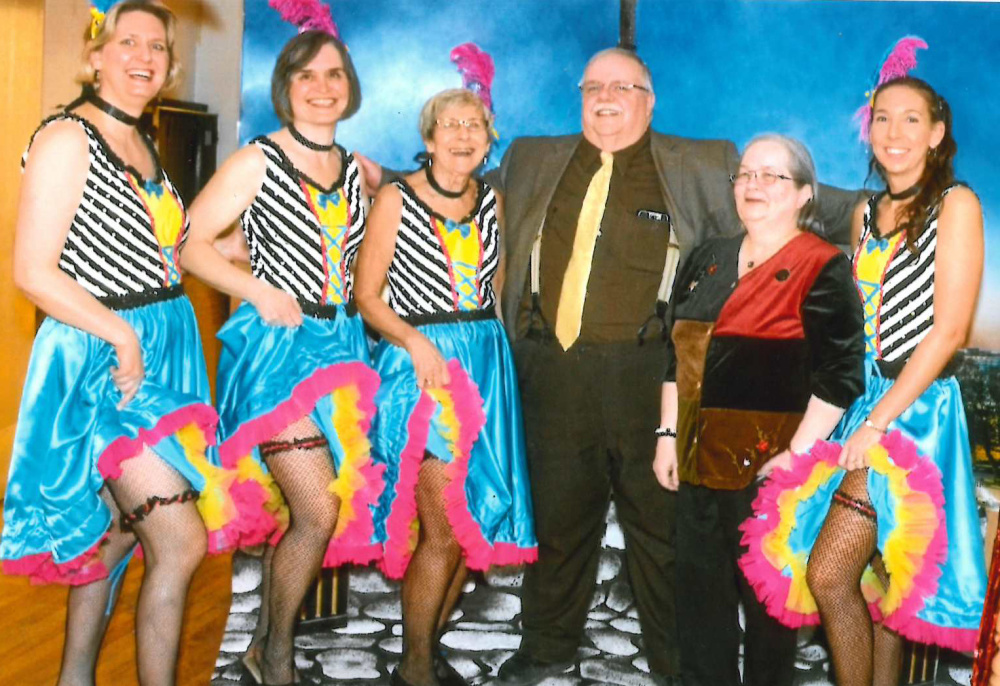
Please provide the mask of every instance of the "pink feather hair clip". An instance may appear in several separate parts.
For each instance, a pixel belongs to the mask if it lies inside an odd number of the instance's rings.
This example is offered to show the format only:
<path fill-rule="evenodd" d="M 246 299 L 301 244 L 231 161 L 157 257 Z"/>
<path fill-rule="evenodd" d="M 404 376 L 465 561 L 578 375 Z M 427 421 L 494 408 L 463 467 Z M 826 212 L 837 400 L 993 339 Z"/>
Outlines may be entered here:
<path fill-rule="evenodd" d="M 319 30 L 330 34 L 339 40 L 341 40 L 338 28 L 332 17 L 330 6 L 318 0 L 269 0 L 268 4 L 273 9 L 279 12 L 283 20 L 295 25 L 299 28 L 300 33 L 309 30 Z"/>
<path fill-rule="evenodd" d="M 855 112 L 854 119 L 859 123 L 860 129 L 859 139 L 864 143 L 869 143 L 869 127 L 874 99 L 874 95 L 878 87 L 889 81 L 906 76 L 917 66 L 916 51 L 920 49 L 928 49 L 928 44 L 922 39 L 915 36 L 907 36 L 897 41 L 883 59 L 871 90 L 866 92 L 867 102 Z"/>
<path fill-rule="evenodd" d="M 456 66 L 463 79 L 463 87 L 476 93 L 490 112 L 494 113 L 491 91 L 495 70 L 494 61 L 490 55 L 478 47 L 475 43 L 469 42 L 457 46 L 450 52 L 450 59 Z M 495 139 L 499 139 L 499 135 L 495 128 L 491 126 L 491 133 Z"/>

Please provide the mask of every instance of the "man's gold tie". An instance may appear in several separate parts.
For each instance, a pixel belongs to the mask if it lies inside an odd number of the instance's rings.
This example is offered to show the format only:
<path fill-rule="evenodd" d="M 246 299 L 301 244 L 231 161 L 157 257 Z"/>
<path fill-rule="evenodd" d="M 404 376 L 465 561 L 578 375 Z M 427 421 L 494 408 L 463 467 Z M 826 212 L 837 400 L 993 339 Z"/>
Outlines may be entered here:
<path fill-rule="evenodd" d="M 572 253 L 564 275 L 557 312 L 555 334 L 564 350 L 568 350 L 580 335 L 583 310 L 595 245 L 605 210 L 613 168 L 613 154 L 601 151 L 601 166 L 591 179 L 581 207 Z"/>

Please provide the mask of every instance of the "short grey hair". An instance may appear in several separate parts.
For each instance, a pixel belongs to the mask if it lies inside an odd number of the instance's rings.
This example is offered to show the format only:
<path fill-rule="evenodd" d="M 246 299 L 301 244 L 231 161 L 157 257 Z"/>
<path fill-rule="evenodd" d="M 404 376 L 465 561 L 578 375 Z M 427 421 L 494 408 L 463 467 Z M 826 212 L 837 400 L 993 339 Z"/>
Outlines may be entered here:
<path fill-rule="evenodd" d="M 424 141 L 432 140 L 437 121 L 443 111 L 449 107 L 455 105 L 462 106 L 469 105 L 478 107 L 486 124 L 487 130 L 493 125 L 493 116 L 479 95 L 471 90 L 463 88 L 454 88 L 442 91 L 431 97 L 423 106 L 420 115 L 418 124 L 421 136 Z"/>
<path fill-rule="evenodd" d="M 819 186 L 813 158 L 805 144 L 794 138 L 776 133 L 764 133 L 753 137 L 744 149 L 744 152 L 758 142 L 772 142 L 781 145 L 788 154 L 789 162 L 789 172 L 798 187 L 810 186 L 812 190 L 812 199 L 800 209 L 797 219 L 797 224 L 800 229 L 823 235 L 824 231 L 823 226 L 817 215 L 817 200 L 819 192 Z"/>
<path fill-rule="evenodd" d="M 652 94 L 653 90 L 653 83 L 651 73 L 647 65 L 638 55 L 635 51 L 619 47 L 614 47 L 600 50 L 592 56 L 585 65 L 584 74 L 596 60 L 608 55 L 617 55 L 631 60 L 640 67 L 646 86 Z"/>

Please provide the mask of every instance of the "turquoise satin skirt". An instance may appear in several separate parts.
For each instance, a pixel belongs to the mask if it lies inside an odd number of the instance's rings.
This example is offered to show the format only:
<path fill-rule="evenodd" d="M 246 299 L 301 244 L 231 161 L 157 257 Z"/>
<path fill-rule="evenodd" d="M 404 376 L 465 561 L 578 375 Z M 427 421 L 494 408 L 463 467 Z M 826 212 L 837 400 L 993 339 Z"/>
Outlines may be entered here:
<path fill-rule="evenodd" d="M 373 400 L 380 381 L 370 365 L 369 346 L 361 318 L 338 306 L 332 319 L 305 315 L 299 327 L 267 326 L 251 303 L 242 303 L 217 335 L 222 344 L 217 383 L 221 443 L 219 448 L 223 465 L 238 472 L 232 493 L 240 512 L 240 530 L 234 534 L 239 545 L 247 546 L 269 541 L 276 544 L 287 525 L 288 511 L 281 492 L 261 460 L 258 445 L 268 441 L 298 419 L 308 416 L 328 441 L 335 477 L 328 490 L 340 500 L 338 527 L 324 557 L 324 566 L 334 566 L 345 562 L 368 563 L 381 557 L 381 545 L 373 540 L 372 509 L 382 489 L 381 468 L 372 463 L 368 432 L 375 409 Z"/>
<path fill-rule="evenodd" d="M 937 380 L 888 427 L 888 431 L 898 430 L 915 443 L 919 454 L 932 460 L 941 474 L 947 535 L 947 556 L 941 566 L 936 593 L 923 598 L 923 608 L 916 613 L 916 623 L 909 634 L 916 640 L 939 643 L 964 650 L 971 650 L 982 614 L 986 585 L 984 545 L 978 512 L 967 424 L 959 385 L 954 376 Z M 882 377 L 875 365 L 869 361 L 867 368 L 866 391 L 848 410 L 831 437 L 833 441 L 844 441 L 861 425 L 880 400 L 893 386 L 894 380 Z M 879 515 L 878 546 L 883 551 L 888 536 L 895 523 L 893 497 L 885 477 L 870 469 L 868 488 L 871 501 Z"/>
<path fill-rule="evenodd" d="M 0 553 L 5 573 L 26 574 L 34 581 L 80 584 L 104 577 L 108 572 L 96 557 L 98 545 L 111 523 L 111 513 L 99 495 L 107 478 L 120 476 L 121 463 L 149 446 L 201 492 L 212 482 L 213 497 L 223 497 L 214 489 L 222 487 L 214 449 L 217 417 L 211 403 L 204 358 L 193 309 L 185 296 L 116 312 L 134 329 L 139 339 L 146 376 L 134 398 L 121 411 L 116 407 L 122 396 L 113 383 L 109 370 L 119 364 L 113 347 L 98 337 L 50 318 L 43 322 L 34 340 L 16 428 L 4 508 L 4 524 Z"/>
<path fill-rule="evenodd" d="M 965 416 L 958 381 L 951 377 L 937 380 L 891 424 L 880 445 L 885 449 L 869 451 L 868 494 L 877 518 L 877 545 L 890 577 L 887 590 L 869 569 L 860 584 L 874 618 L 909 639 L 969 652 L 975 646 L 986 590 L 985 559 Z M 856 431 L 895 382 L 882 376 L 873 360 L 866 361 L 866 391 L 846 412 L 829 441 L 819 441 L 807 454 L 794 456 L 790 470 L 775 470 L 754 502 L 755 515 L 740 526 L 749 552 L 739 561 L 742 569 L 771 614 L 790 626 L 819 623 L 816 606 L 806 583 L 807 560 L 831 507 L 832 499 L 846 472 L 837 466 L 842 443 Z"/>
<path fill-rule="evenodd" d="M 426 453 L 448 464 L 448 484 L 444 490 L 446 513 L 470 569 L 484 570 L 493 565 L 518 564 L 537 560 L 537 542 L 535 538 L 519 396 L 514 365 L 507 338 L 498 319 L 421 325 L 417 328 L 433 342 L 448 363 L 451 380 L 445 388 L 422 391 L 418 388 L 411 359 L 406 350 L 382 340 L 373 353 L 375 367 L 383 383 L 378 395 L 373 439 L 376 459 L 385 465 L 385 488 L 376 512 L 375 535 L 386 544 L 383 570 L 392 578 L 402 578 L 416 544 L 416 531 L 413 524 L 417 515 L 415 491 L 420 467 Z"/>

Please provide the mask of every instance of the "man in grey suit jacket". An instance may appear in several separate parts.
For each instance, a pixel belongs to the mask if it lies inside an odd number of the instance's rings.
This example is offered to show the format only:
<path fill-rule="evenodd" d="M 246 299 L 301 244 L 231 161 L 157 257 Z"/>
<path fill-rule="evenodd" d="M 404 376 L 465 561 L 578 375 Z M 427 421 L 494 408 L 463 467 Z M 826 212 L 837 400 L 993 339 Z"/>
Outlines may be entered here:
<path fill-rule="evenodd" d="M 505 196 L 507 274 L 501 301 L 505 324 L 513 341 L 520 382 L 540 560 L 526 569 L 522 594 L 523 637 L 520 649 L 500 670 L 500 684 L 532 684 L 572 667 L 592 598 L 608 501 L 613 498 L 626 541 L 626 561 L 651 674 L 661 683 L 673 683 L 679 670 L 674 613 L 674 493 L 659 488 L 652 471 L 664 359 L 663 319 L 674 269 L 693 247 L 708 237 L 740 231 L 729 177 L 738 167 L 739 157 L 733 142 L 693 140 L 652 132 L 650 126 L 655 98 L 648 69 L 634 53 L 615 48 L 597 53 L 587 65 L 582 83 L 582 135 L 515 139 L 492 179 Z M 607 199 L 593 253 L 578 338 L 568 348 L 554 338 L 561 287 L 574 247 L 578 219 L 589 184 L 607 152 L 614 158 Z M 837 242 L 846 243 L 856 194 L 829 189 L 819 210 Z"/>

